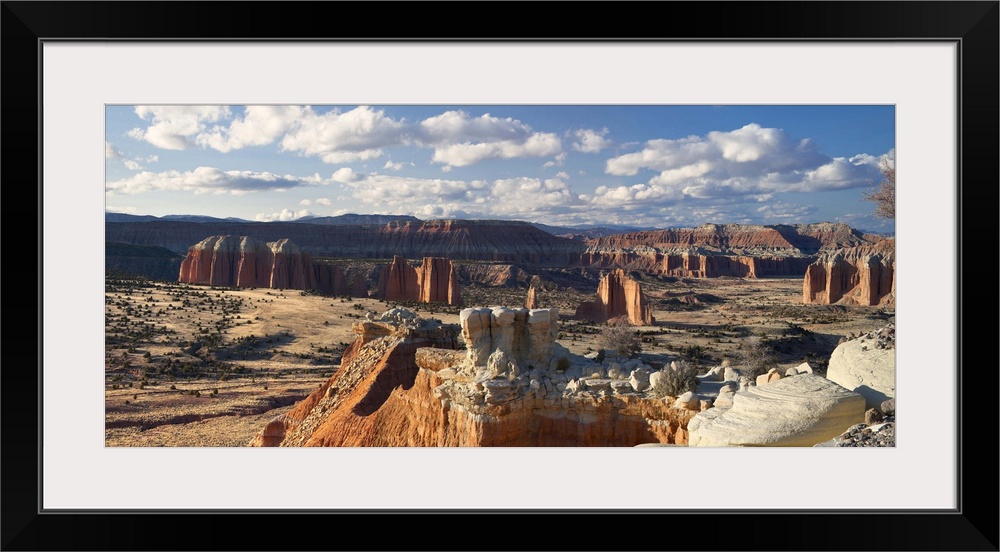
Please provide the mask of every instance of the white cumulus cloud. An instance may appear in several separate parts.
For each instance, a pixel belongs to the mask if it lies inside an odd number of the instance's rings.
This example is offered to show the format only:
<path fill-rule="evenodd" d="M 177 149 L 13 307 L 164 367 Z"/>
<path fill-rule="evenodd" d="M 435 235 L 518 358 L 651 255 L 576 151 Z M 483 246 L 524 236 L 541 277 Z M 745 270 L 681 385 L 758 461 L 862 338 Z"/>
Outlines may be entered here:
<path fill-rule="evenodd" d="M 562 147 L 560 138 L 552 133 L 534 132 L 531 127 L 516 119 L 495 117 L 487 113 L 474 118 L 464 111 L 453 110 L 426 119 L 420 122 L 417 142 L 421 145 L 434 148 L 432 161 L 458 167 L 471 165 L 487 159 L 507 159 L 523 157 L 541 157 L 559 154 Z"/>
<path fill-rule="evenodd" d="M 316 156 L 326 163 L 337 164 L 377 158 L 384 154 L 383 148 L 404 143 L 406 124 L 393 119 L 380 110 L 375 110 L 367 106 L 360 106 L 344 113 L 335 110 L 318 115 L 311 107 L 304 108 L 295 125 L 281 140 L 281 148 L 286 151 L 292 151 L 308 156 Z"/>
<path fill-rule="evenodd" d="M 657 139 L 646 142 L 642 150 L 610 158 L 606 163 L 606 173 L 619 176 L 634 176 L 642 169 L 657 172 L 643 184 L 600 191 L 594 196 L 606 202 L 615 201 L 626 202 L 652 200 L 678 201 L 683 197 L 706 199 L 767 194 L 782 192 L 814 192 L 866 186 L 872 177 L 877 158 L 863 153 L 849 158 L 832 158 L 823 154 L 807 139 L 794 140 L 781 129 L 764 128 L 756 123 L 729 132 L 713 131 L 704 136 L 690 136 L 678 139 Z"/>
<path fill-rule="evenodd" d="M 334 181 L 344 183 L 348 183 L 356 180 L 361 177 L 348 167 L 343 167 L 334 172 L 330 178 Z"/>
<path fill-rule="evenodd" d="M 162 149 L 177 150 L 187 149 L 195 145 L 198 135 L 206 131 L 208 125 L 231 117 L 229 106 L 196 106 L 174 105 L 172 106 L 135 106 L 135 112 L 140 118 L 152 122 L 146 129 L 137 127 L 128 132 L 129 137 L 145 141 Z"/>
<path fill-rule="evenodd" d="M 597 153 L 606 148 L 612 146 L 612 141 L 605 138 L 608 132 L 608 128 L 604 128 L 599 131 L 588 129 L 581 129 L 573 132 L 572 136 L 574 140 L 572 144 L 573 149 L 585 153 Z"/>
<path fill-rule="evenodd" d="M 271 106 L 252 105 L 244 107 L 243 115 L 232 120 L 228 126 L 217 125 L 205 132 L 199 133 L 195 139 L 196 143 L 224 153 L 246 147 L 270 144 L 283 135 L 295 124 L 299 121 L 305 109 L 297 106 Z"/>
<path fill-rule="evenodd" d="M 554 156 L 553 160 L 545 163 L 543 165 L 544 168 L 548 168 L 558 166 L 562 166 L 565 161 L 567 156 L 565 151 Z"/>
<path fill-rule="evenodd" d="M 313 185 L 309 180 L 289 175 L 278 175 L 266 172 L 238 171 L 224 171 L 211 167 L 199 167 L 191 171 L 179 171 L 173 170 L 157 173 L 144 171 L 125 179 L 109 182 L 105 186 L 107 192 L 126 194 L 140 193 L 157 190 L 176 191 L 190 191 L 197 194 L 208 193 L 220 194 L 227 193 L 239 195 L 251 192 L 269 190 L 283 190 L 295 187 Z"/>

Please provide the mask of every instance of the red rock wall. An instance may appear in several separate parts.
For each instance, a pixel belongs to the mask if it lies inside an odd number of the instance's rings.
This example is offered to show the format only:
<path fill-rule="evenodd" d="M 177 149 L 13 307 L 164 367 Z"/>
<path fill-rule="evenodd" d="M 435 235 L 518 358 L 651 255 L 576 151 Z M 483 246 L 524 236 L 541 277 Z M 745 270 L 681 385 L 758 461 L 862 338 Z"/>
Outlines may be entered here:
<path fill-rule="evenodd" d="M 243 236 L 210 236 L 190 248 L 181 264 L 178 282 L 220 286 L 232 286 L 248 288 L 258 287 L 284 289 L 316 290 L 324 293 L 348 295 L 352 292 L 341 270 L 335 266 L 313 262 L 310 256 L 286 239 L 265 243 Z"/>
<path fill-rule="evenodd" d="M 886 239 L 876 244 L 843 249 L 825 256 L 806 269 L 803 285 L 803 302 L 809 304 L 839 304 L 873 306 L 878 305 L 895 305 L 895 286 L 894 239 Z"/>
<path fill-rule="evenodd" d="M 390 264 L 383 268 L 380 274 L 378 289 L 378 297 L 383 300 L 404 302 L 411 301 L 418 301 L 419 295 L 417 280 L 417 272 L 402 256 L 395 256 Z"/>
<path fill-rule="evenodd" d="M 610 319 L 625 316 L 633 325 L 652 325 L 655 321 L 648 301 L 641 289 L 640 284 L 626 275 L 623 270 L 618 269 L 606 275 L 600 282 L 598 286 L 597 297 L 595 301 L 581 303 L 575 314 L 576 318 L 593 320 L 597 322 L 604 322 Z"/>
<path fill-rule="evenodd" d="M 401 256 L 396 256 L 391 263 L 381 270 L 377 296 L 388 301 L 411 302 L 437 302 L 461 306 L 462 302 L 457 273 L 453 264 L 449 259 L 425 257 L 420 267 L 414 268 Z"/>

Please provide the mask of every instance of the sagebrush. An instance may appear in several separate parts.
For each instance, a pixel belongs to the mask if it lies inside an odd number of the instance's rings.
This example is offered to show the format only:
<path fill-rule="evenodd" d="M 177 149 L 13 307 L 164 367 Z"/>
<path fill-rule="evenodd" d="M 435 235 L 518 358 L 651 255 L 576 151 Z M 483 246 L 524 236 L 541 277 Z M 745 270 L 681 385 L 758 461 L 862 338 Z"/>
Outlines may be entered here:
<path fill-rule="evenodd" d="M 610 322 L 602 329 L 598 339 L 598 343 L 601 348 L 615 351 L 618 355 L 630 358 L 641 351 L 641 343 L 640 338 L 637 333 L 628 322 L 618 321 Z"/>
<path fill-rule="evenodd" d="M 660 398 L 667 396 L 676 397 L 686 392 L 695 390 L 698 385 L 698 370 L 696 366 L 683 361 L 675 361 L 673 366 L 666 366 L 661 370 L 659 378 L 656 382 L 652 389 L 653 395 Z"/>
<path fill-rule="evenodd" d="M 777 361 L 775 353 L 770 345 L 762 340 L 751 340 L 743 345 L 739 351 L 739 367 L 743 376 L 747 377 L 751 382 L 755 382 L 757 377 L 768 372 L 768 370 L 777 366 Z"/>

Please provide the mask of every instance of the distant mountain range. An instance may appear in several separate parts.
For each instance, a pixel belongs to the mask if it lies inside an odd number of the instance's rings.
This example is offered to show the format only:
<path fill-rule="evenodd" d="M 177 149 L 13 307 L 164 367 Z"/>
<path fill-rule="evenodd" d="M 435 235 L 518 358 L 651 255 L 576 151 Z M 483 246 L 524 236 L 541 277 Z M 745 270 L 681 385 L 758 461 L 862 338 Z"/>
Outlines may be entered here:
<path fill-rule="evenodd" d="M 617 234 L 649 230 L 655 230 L 655 227 L 637 227 L 621 225 L 584 225 L 567 227 L 557 226 L 552 226 L 539 223 L 531 223 L 532 225 L 541 230 L 556 236 L 580 240 L 596 238 Z"/>
<path fill-rule="evenodd" d="M 345 214 L 336 216 L 305 217 L 290 221 L 279 222 L 334 226 L 355 225 L 383 225 L 392 222 L 403 222 L 420 223 L 425 221 L 413 216 L 405 215 L 365 214 Z M 643 227 L 620 225 L 597 225 L 555 226 L 538 223 L 530 223 L 536 228 L 552 235 L 579 240 L 595 238 L 622 233 L 657 229 L 653 227 Z M 233 217 L 222 218 L 198 215 L 167 215 L 160 217 L 149 215 L 133 215 L 121 213 L 105 213 L 105 222 L 119 223 L 126 222 L 184 222 L 207 223 L 252 223 L 259 222 Z"/>
<path fill-rule="evenodd" d="M 115 213 L 105 212 L 105 222 L 165 222 L 191 222 L 218 223 L 229 222 L 240 223 L 253 222 L 248 220 L 233 217 L 221 218 L 208 216 L 194 215 L 166 215 L 162 217 L 158 217 L 149 215 L 133 215 L 121 213 Z"/>

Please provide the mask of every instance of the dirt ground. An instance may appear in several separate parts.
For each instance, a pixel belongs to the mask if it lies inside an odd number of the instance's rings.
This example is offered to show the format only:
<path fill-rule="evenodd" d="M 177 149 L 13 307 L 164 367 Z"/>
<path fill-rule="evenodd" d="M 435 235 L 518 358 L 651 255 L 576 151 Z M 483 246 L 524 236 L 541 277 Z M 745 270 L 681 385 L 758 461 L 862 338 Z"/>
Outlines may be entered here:
<path fill-rule="evenodd" d="M 355 338 L 351 326 L 369 312 L 381 313 L 396 305 L 374 299 L 326 297 L 295 290 L 218 288 L 175 283 L 108 279 L 106 287 L 106 361 L 105 384 L 106 446 L 139 446 L 228 447 L 245 446 L 270 418 L 284 413 L 329 378 L 337 368 L 344 348 Z M 641 285 L 653 309 L 655 324 L 638 328 L 644 360 L 655 362 L 683 359 L 707 369 L 727 359 L 738 362 L 741 349 L 751 340 L 765 340 L 782 368 L 807 362 L 822 375 L 830 354 L 842 337 L 883 327 L 893 314 L 878 307 L 851 307 L 802 304 L 802 279 L 685 279 L 645 277 Z M 577 286 L 548 285 L 539 295 L 541 306 L 561 309 L 560 343 L 579 355 L 597 350 L 601 324 L 571 318 L 577 304 L 594 296 Z M 462 291 L 466 306 L 523 306 L 526 289 L 471 286 Z M 419 315 L 457 324 L 459 308 L 440 305 L 410 305 Z"/>

